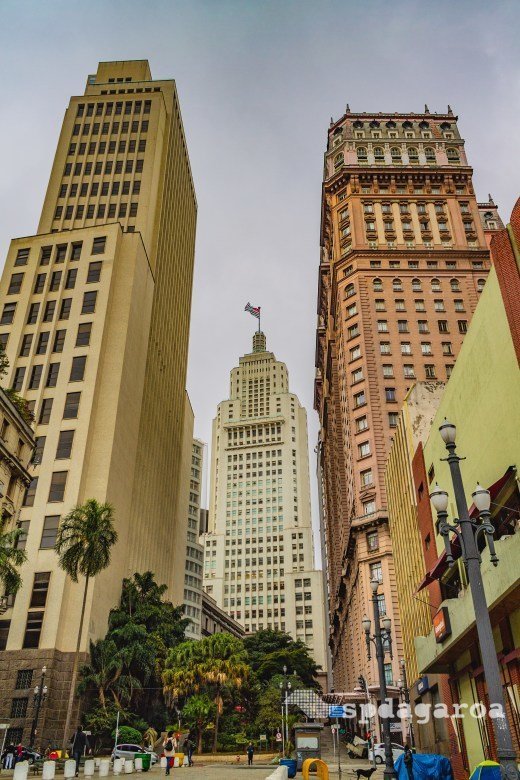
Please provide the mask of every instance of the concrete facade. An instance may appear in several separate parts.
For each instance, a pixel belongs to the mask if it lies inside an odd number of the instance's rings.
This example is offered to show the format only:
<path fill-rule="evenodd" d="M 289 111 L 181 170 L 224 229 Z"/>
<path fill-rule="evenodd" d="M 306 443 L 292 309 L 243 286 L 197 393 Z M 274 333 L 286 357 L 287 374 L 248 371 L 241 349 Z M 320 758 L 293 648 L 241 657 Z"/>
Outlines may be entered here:
<path fill-rule="evenodd" d="M 203 564 L 204 548 L 199 542 L 199 532 L 204 464 L 206 445 L 198 439 L 193 439 L 192 445 L 191 464 L 189 480 L 190 488 L 185 570 L 184 593 L 184 613 L 191 621 L 186 630 L 186 637 L 190 639 L 201 639 L 203 579 Z"/>
<path fill-rule="evenodd" d="M 229 633 L 239 638 L 245 638 L 245 633 L 243 626 L 235 620 L 229 616 L 229 614 L 218 606 L 216 601 L 207 593 L 203 591 L 202 598 L 201 633 L 201 637 L 209 636 L 216 633 Z"/>
<path fill-rule="evenodd" d="M 238 366 L 231 370 L 229 398 L 219 404 L 213 426 L 210 485 L 209 531 L 200 538 L 204 545 L 204 588 L 228 614 L 244 626 L 247 634 L 266 628 L 279 629 L 306 643 L 316 662 L 326 669 L 324 625 L 324 604 L 321 573 L 314 568 L 313 541 L 311 522 L 308 446 L 306 412 L 295 395 L 290 392 L 287 367 L 267 351 L 264 333 L 255 333 L 253 340 L 253 351 L 241 357 Z"/>
<path fill-rule="evenodd" d="M 185 389 L 194 252 L 196 204 L 174 81 L 152 81 L 147 61 L 100 63 L 97 74 L 88 77 L 84 96 L 72 97 L 66 111 L 37 234 L 12 241 L 0 285 L 0 328 L 11 367 L 5 383 L 19 389 L 35 412 L 35 430 L 39 459 L 19 517 L 27 526 L 28 563 L 23 567 L 24 587 L 6 618 L 11 622 L 5 651 L 0 656 L 0 674 L 7 679 L 0 708 L 9 710 L 17 668 L 38 668 L 46 662 L 49 693 L 40 721 L 42 739 L 61 742 L 84 583 L 73 584 L 58 567 L 52 546 L 58 520 L 75 505 L 91 497 L 114 504 L 118 537 L 109 568 L 99 575 L 89 590 L 81 649 L 86 653 L 89 641 L 105 634 L 109 609 L 118 602 L 123 577 L 149 569 L 168 586 L 167 598 L 181 604 L 183 597 L 189 489 L 192 432 Z M 34 578 L 42 572 L 49 575 L 48 592 L 36 611 L 30 606 Z M 23 736 L 27 739 L 29 724 L 25 722 Z"/>
<path fill-rule="evenodd" d="M 321 426 L 318 446 L 321 460 L 331 628 L 330 642 L 336 690 L 352 691 L 361 673 L 371 682 L 377 679 L 375 660 L 367 661 L 365 643 L 359 640 L 362 616 L 368 610 L 371 576 L 381 577 L 381 608 L 393 619 L 394 661 L 387 660 L 387 681 L 397 681 L 403 649 L 384 478 L 386 461 L 402 404 L 414 381 L 446 381 L 451 372 L 489 271 L 489 254 L 472 183 L 472 175 L 453 113 L 393 114 L 352 113 L 349 108 L 341 119 L 331 123 L 327 137 L 322 198 L 321 256 L 319 268 L 315 400 Z"/>

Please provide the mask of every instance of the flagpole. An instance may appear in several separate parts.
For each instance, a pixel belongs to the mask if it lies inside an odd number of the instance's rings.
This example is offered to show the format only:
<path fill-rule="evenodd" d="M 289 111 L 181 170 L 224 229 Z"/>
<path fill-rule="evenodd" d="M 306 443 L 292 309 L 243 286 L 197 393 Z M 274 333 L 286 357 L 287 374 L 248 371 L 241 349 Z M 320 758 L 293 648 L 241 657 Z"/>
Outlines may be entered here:
<path fill-rule="evenodd" d="M 261 307 L 257 307 L 259 308 L 259 316 L 258 318 L 259 322 L 258 329 L 258 333 L 262 332 L 261 331 Z"/>

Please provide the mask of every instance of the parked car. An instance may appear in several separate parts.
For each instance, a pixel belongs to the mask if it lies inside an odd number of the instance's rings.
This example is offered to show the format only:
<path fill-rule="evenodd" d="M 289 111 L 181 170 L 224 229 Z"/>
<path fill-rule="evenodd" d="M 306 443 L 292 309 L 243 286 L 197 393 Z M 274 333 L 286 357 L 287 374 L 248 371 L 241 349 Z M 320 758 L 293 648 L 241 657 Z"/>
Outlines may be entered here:
<path fill-rule="evenodd" d="M 36 761 L 40 760 L 42 757 L 40 753 L 31 748 L 24 746 L 22 751 L 21 758 L 22 761 L 28 761 L 29 764 L 33 764 Z"/>
<path fill-rule="evenodd" d="M 385 747 L 384 743 L 375 743 L 373 751 L 372 748 L 369 750 L 368 757 L 370 761 L 373 761 L 373 756 L 375 752 L 375 764 L 384 764 L 385 760 Z M 400 755 L 404 753 L 404 746 L 398 743 L 391 743 L 393 759 L 395 761 Z"/>
<path fill-rule="evenodd" d="M 117 744 L 112 753 L 112 760 L 119 758 L 130 759 L 134 760 L 136 753 L 144 753 L 142 752 L 150 753 L 151 757 L 151 766 L 158 762 L 158 757 L 156 753 L 148 748 L 144 748 L 135 744 L 124 743 L 124 744 Z"/>

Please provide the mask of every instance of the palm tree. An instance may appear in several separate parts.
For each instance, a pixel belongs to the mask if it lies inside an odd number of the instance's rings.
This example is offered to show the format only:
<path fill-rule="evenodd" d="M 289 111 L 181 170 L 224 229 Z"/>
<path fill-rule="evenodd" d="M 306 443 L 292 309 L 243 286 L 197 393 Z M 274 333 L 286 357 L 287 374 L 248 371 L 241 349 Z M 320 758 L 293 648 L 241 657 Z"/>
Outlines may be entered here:
<path fill-rule="evenodd" d="M 121 710 L 124 704 L 128 704 L 135 689 L 141 687 L 139 680 L 129 674 L 124 674 L 124 658 L 112 639 L 102 639 L 95 642 L 90 641 L 90 661 L 78 670 L 80 681 L 77 688 L 78 694 L 82 695 L 93 688 L 96 692 L 101 706 L 106 713 L 107 710 L 107 696 L 111 696 L 117 708 Z"/>
<path fill-rule="evenodd" d="M 4 513 L 0 517 L 0 583 L 3 585 L 4 596 L 15 595 L 22 585 L 22 580 L 18 568 L 25 562 L 27 557 L 25 551 L 18 547 L 19 539 L 23 532 L 19 527 L 12 530 L 8 530 L 8 518 Z"/>
<path fill-rule="evenodd" d="M 72 674 L 71 685 L 66 717 L 63 742 L 65 748 L 69 732 L 78 672 L 80 651 L 87 596 L 90 579 L 106 568 L 110 564 L 111 549 L 117 540 L 117 533 L 114 527 L 114 509 L 109 503 L 100 504 L 96 499 L 88 499 L 85 504 L 76 506 L 63 520 L 58 530 L 55 550 L 59 557 L 59 565 L 70 577 L 73 582 L 78 582 L 79 576 L 83 576 L 85 580 L 78 634 Z"/>
<path fill-rule="evenodd" d="M 197 736 L 197 754 L 202 754 L 202 737 L 204 729 L 210 722 L 213 716 L 215 709 L 214 703 L 205 695 L 196 695 L 189 698 L 182 711 L 183 719 L 189 726 L 195 729 Z"/>

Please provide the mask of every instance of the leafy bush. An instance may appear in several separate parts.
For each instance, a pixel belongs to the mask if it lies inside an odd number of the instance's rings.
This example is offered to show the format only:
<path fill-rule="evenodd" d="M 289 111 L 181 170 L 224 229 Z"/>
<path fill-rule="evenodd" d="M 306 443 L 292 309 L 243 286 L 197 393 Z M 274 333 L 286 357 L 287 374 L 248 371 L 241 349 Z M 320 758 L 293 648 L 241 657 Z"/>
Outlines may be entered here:
<path fill-rule="evenodd" d="M 118 741 L 120 744 L 123 743 L 135 744 L 142 745 L 142 734 L 138 730 L 128 726 L 120 726 L 118 733 Z M 115 728 L 112 735 L 115 740 L 116 733 Z"/>

